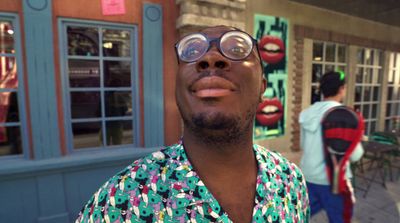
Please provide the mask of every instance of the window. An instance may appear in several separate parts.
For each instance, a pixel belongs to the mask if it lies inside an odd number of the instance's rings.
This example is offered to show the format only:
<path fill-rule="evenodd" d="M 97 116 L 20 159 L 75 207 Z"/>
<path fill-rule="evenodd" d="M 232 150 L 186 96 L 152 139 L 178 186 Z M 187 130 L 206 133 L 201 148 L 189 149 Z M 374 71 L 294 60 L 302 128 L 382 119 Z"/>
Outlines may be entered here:
<path fill-rule="evenodd" d="M 66 91 L 66 98 L 68 111 L 67 119 L 69 147 L 73 149 L 99 148 L 124 146 L 137 144 L 138 134 L 135 130 L 137 110 L 136 101 L 137 94 L 136 89 L 137 84 L 136 77 L 136 57 L 134 49 L 136 41 L 135 27 L 118 25 L 86 24 L 71 22 L 64 22 L 63 26 L 64 34 L 64 52 L 65 62 L 64 79 Z"/>
<path fill-rule="evenodd" d="M 323 74 L 329 71 L 335 71 L 340 70 L 345 72 L 347 67 L 346 60 L 347 62 L 346 55 L 346 47 L 343 45 L 334 43 L 313 41 L 313 45 L 312 66 L 312 81 L 311 86 L 312 84 L 311 97 L 311 104 L 322 99 L 322 96 L 319 90 L 319 81 Z"/>
<path fill-rule="evenodd" d="M 19 155 L 24 153 L 24 144 L 27 139 L 25 132 L 26 130 L 23 105 L 24 99 L 23 86 L 22 82 L 21 69 L 16 65 L 21 65 L 20 60 L 19 41 L 18 37 L 19 33 L 16 27 L 16 17 L 8 16 L 3 16 L 0 13 L 0 156 L 15 155 Z"/>
<path fill-rule="evenodd" d="M 376 131 L 379 112 L 379 105 L 382 81 L 382 72 L 383 56 L 383 52 L 378 50 L 373 49 L 359 48 L 357 51 L 357 67 L 355 87 L 354 104 L 354 108 L 362 114 L 365 120 L 365 134 L 368 135 L 373 132 Z"/>
<path fill-rule="evenodd" d="M 390 53 L 389 66 L 388 80 L 387 99 L 386 109 L 385 122 L 385 131 L 400 132 L 400 53 Z"/>

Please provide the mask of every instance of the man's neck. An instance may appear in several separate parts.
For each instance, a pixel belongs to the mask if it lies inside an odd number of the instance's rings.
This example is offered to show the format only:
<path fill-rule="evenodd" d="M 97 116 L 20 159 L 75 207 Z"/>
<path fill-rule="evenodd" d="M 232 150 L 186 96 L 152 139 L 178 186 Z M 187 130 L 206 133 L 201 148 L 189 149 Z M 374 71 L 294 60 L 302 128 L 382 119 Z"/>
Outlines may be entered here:
<path fill-rule="evenodd" d="M 335 95 L 337 96 L 333 96 L 324 98 L 324 101 L 335 101 L 341 103 L 342 99 L 343 98 L 339 95 Z"/>
<path fill-rule="evenodd" d="M 197 135 L 193 134 L 188 130 L 184 130 L 183 143 L 185 147 L 185 150 L 192 164 L 199 173 L 200 175 L 211 174 L 226 174 L 231 171 L 233 172 L 252 171 L 256 165 L 255 155 L 253 149 L 252 133 L 251 131 L 240 137 L 240 140 L 236 139 L 231 142 L 218 142 L 214 143 L 209 141 L 204 140 L 204 137 L 200 137 Z"/>
<path fill-rule="evenodd" d="M 257 163 L 253 149 L 252 134 L 251 127 L 248 132 L 234 140 L 225 140 L 225 143 L 218 142 L 213 144 L 208 140 L 201 139 L 210 135 L 201 137 L 189 131 L 184 131 L 183 143 L 188 157 L 196 172 L 207 188 L 234 222 L 249 222 L 251 221 L 256 191 L 257 177 Z"/>

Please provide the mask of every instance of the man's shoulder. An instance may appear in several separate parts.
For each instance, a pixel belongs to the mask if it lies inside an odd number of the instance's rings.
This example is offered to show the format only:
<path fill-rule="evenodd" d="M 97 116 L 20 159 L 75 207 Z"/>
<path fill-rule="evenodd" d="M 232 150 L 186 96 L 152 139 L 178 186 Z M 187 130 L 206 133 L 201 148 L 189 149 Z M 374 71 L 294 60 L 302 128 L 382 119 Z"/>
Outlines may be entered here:
<path fill-rule="evenodd" d="M 147 163 L 148 162 L 161 162 L 164 160 L 170 159 L 176 157 L 178 153 L 176 152 L 180 149 L 181 145 L 182 144 L 173 144 L 175 145 L 165 146 L 163 147 L 159 150 L 151 153 L 141 158 L 134 161 L 131 165 L 131 166 L 135 166 Z"/>
<path fill-rule="evenodd" d="M 140 204 L 150 202 L 147 200 L 152 199 L 158 201 L 167 196 L 169 186 L 168 171 L 165 171 L 173 166 L 174 160 L 179 159 L 179 149 L 182 149 L 180 144 L 164 147 L 160 150 L 152 153 L 142 158 L 135 161 L 113 176 L 104 184 L 99 189 L 90 199 L 81 211 L 76 222 L 88 222 L 94 215 L 106 218 L 105 212 L 100 210 L 104 208 L 112 210 L 116 208 L 121 211 L 127 211 L 127 207 L 138 208 L 134 211 L 137 215 L 137 211 L 147 208 L 144 206 L 137 206 Z M 96 215 L 96 211 L 100 211 L 102 214 Z M 161 181 L 157 179 L 161 177 Z"/>
<path fill-rule="evenodd" d="M 124 191 L 131 188 L 122 188 L 127 185 L 122 184 L 125 182 L 134 181 L 138 184 L 134 186 L 144 185 L 150 181 L 156 176 L 160 175 L 164 168 L 174 162 L 170 160 L 177 159 L 179 147 L 182 145 L 178 144 L 163 147 L 158 151 L 156 151 L 141 158 L 136 160 L 132 163 L 120 171 L 109 179 L 99 190 L 100 191 L 104 190 L 109 191 L 109 188 L 115 187 L 117 185 L 123 185 L 120 189 Z"/>
<path fill-rule="evenodd" d="M 254 144 L 255 147 L 257 152 L 259 153 L 267 159 L 271 159 L 288 165 L 292 164 L 292 162 L 288 160 L 288 159 L 278 152 L 277 151 L 271 150 L 267 148 L 260 145 Z"/>
<path fill-rule="evenodd" d="M 289 160 L 277 151 L 271 151 L 271 150 L 259 145 L 255 144 L 256 150 L 260 155 L 264 157 L 261 161 L 265 162 L 264 169 L 265 167 L 266 171 L 271 171 L 271 169 L 275 170 L 275 174 L 285 175 L 287 176 L 291 175 L 301 181 L 303 180 L 303 176 L 302 172 L 298 166 L 296 164 Z"/>
<path fill-rule="evenodd" d="M 180 144 L 174 144 L 174 145 L 162 147 L 160 150 L 156 151 L 136 160 L 128 166 L 115 175 L 119 177 L 124 176 L 130 173 L 133 178 L 132 173 L 141 172 L 145 173 L 144 177 L 150 178 L 152 175 L 156 175 L 162 171 L 162 167 L 169 165 L 175 160 L 179 159 L 180 150 L 182 145 Z"/>
<path fill-rule="evenodd" d="M 293 163 L 276 151 L 272 151 L 259 145 L 255 145 L 256 154 L 259 161 L 262 176 L 261 181 L 265 183 L 265 193 L 261 189 L 261 193 L 271 194 L 266 196 L 269 199 L 281 201 L 289 201 L 288 203 L 284 202 L 275 208 L 283 208 L 282 210 L 288 211 L 287 214 L 292 215 L 302 216 L 301 219 L 308 219 L 309 215 L 309 204 L 305 179 L 300 169 Z M 279 202 L 276 203 L 279 205 Z"/>
<path fill-rule="evenodd" d="M 340 106 L 344 105 L 340 103 L 335 101 L 318 101 L 320 102 L 316 102 L 310 106 L 301 111 L 298 118 L 299 122 L 302 123 L 312 120 L 314 118 L 322 118 L 325 112 L 334 107 Z"/>
<path fill-rule="evenodd" d="M 326 103 L 323 101 L 319 101 L 321 102 L 316 102 L 313 104 L 307 107 L 301 111 L 299 116 L 301 117 L 302 116 L 308 113 L 309 112 L 313 112 L 313 110 L 320 107 L 324 104 Z"/>

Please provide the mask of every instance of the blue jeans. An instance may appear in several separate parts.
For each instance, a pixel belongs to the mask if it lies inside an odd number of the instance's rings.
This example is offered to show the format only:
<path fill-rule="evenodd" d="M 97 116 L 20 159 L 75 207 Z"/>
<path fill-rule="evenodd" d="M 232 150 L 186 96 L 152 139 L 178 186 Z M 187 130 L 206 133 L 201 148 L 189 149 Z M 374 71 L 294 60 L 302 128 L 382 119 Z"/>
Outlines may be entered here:
<path fill-rule="evenodd" d="M 333 194 L 331 191 L 330 185 L 320 185 L 307 182 L 311 212 L 311 216 L 317 213 L 323 209 L 326 211 L 328 218 L 330 223 L 344 223 L 351 222 L 351 218 L 353 209 L 353 206 L 351 200 L 351 194 Z"/>

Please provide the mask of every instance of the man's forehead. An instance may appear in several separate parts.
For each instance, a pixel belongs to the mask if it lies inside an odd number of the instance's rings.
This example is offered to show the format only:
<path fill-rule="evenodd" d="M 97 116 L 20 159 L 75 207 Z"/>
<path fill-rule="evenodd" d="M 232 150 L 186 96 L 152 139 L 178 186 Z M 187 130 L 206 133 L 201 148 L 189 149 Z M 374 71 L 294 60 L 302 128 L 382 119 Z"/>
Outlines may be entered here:
<path fill-rule="evenodd" d="M 202 30 L 201 29 L 201 33 L 203 33 L 209 37 L 218 37 L 222 35 L 224 33 L 228 31 L 235 30 L 236 30 L 235 28 L 227 26 L 216 26 L 214 27 L 209 27 Z"/>

